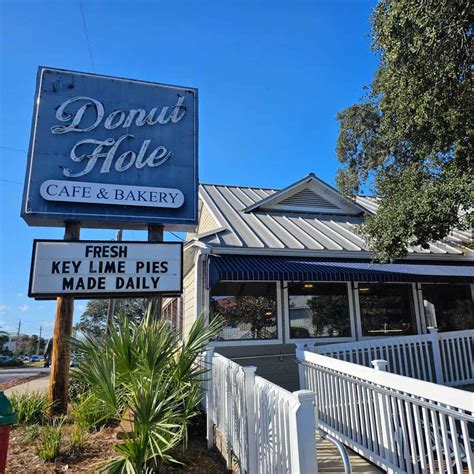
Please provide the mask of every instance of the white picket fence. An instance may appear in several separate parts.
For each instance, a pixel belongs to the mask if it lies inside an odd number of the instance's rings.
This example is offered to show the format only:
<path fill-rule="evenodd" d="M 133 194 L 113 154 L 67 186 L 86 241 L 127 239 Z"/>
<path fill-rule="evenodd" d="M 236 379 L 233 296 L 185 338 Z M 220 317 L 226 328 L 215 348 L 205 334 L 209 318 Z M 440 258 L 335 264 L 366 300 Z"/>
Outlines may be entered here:
<path fill-rule="evenodd" d="M 406 473 L 474 473 L 474 440 L 470 439 L 474 434 L 474 395 L 469 392 L 391 373 L 385 372 L 386 361 L 374 361 L 377 370 L 323 355 L 305 351 L 300 348 L 296 350 L 299 363 L 300 387 L 316 392 L 317 398 L 319 425 L 333 436 L 377 465 L 389 472 Z"/>
<path fill-rule="evenodd" d="M 315 394 L 305 389 L 292 393 L 255 374 L 256 367 L 244 367 L 218 354 L 211 348 L 206 351 L 202 361 L 203 366 L 210 371 L 204 376 L 203 389 L 204 396 L 203 401 L 207 417 L 207 432 L 208 444 L 210 448 L 214 446 L 215 428 L 225 442 L 227 467 L 231 468 L 233 455 L 237 459 L 240 471 L 252 474 L 288 473 L 295 474 L 317 474 L 316 441 Z"/>
<path fill-rule="evenodd" d="M 429 328 L 430 333 L 422 335 L 392 337 L 362 341 L 323 345 L 307 349 L 323 355 L 369 367 L 372 360 L 383 359 L 388 362 L 390 372 L 422 380 L 429 381 L 451 386 L 458 386 L 474 383 L 474 330 L 440 333 L 434 328 Z"/>

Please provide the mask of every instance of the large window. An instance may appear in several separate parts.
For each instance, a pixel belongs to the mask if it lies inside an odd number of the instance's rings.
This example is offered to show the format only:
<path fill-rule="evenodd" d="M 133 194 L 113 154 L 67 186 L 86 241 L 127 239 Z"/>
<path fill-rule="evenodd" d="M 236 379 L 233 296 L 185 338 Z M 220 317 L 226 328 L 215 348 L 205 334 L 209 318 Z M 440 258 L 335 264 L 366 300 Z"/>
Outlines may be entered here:
<path fill-rule="evenodd" d="M 382 283 L 370 284 L 359 283 L 359 296 L 361 320 L 362 332 L 362 336 L 391 336 L 416 334 L 416 328 L 412 286 L 409 284 L 386 284 Z"/>
<path fill-rule="evenodd" d="M 470 329 L 474 329 L 474 310 L 470 285 L 466 284 L 421 284 L 427 322 L 428 326 L 437 326 L 440 331 L 450 331 Z"/>
<path fill-rule="evenodd" d="M 290 338 L 337 337 L 350 337 L 351 333 L 349 304 L 347 284 L 343 283 L 309 283 L 289 284 L 288 288 L 290 329 Z"/>
<path fill-rule="evenodd" d="M 220 340 L 252 340 L 277 339 L 277 308 L 276 283 L 244 282 L 222 282 L 212 288 L 210 294 L 210 301 L 211 319 L 220 314 L 224 321 L 224 328 L 216 339 Z"/>

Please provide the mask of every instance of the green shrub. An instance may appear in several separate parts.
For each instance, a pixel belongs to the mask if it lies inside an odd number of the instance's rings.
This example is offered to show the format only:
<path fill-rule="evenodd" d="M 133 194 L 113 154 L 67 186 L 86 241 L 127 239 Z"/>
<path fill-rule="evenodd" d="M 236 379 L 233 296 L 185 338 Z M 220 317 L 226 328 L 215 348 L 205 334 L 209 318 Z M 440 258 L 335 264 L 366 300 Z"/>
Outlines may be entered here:
<path fill-rule="evenodd" d="M 18 394 L 14 392 L 10 398 L 11 403 L 14 411 L 18 413 L 18 424 L 23 425 L 41 424 L 45 422 L 46 411 L 48 407 L 47 395 L 36 392 L 25 392 Z"/>
<path fill-rule="evenodd" d="M 86 430 L 97 429 L 105 425 L 115 424 L 117 416 L 104 401 L 97 397 L 94 392 L 79 394 L 75 400 L 70 403 L 70 416 L 74 423 Z"/>
<path fill-rule="evenodd" d="M 55 459 L 59 456 L 61 447 L 63 419 L 59 419 L 54 421 L 51 425 L 47 425 L 42 428 L 36 443 L 36 452 L 39 458 L 44 461 L 51 461 Z"/>
<path fill-rule="evenodd" d="M 82 451 L 86 443 L 87 439 L 87 433 L 79 424 L 74 424 L 68 441 L 68 445 L 70 450 Z"/>
<path fill-rule="evenodd" d="M 146 317 L 139 324 L 122 315 L 106 337 L 99 339 L 87 336 L 85 340 L 75 341 L 75 350 L 81 354 L 83 362 L 71 376 L 88 385 L 91 393 L 106 406 L 109 413 L 114 413 L 115 421 L 120 422 L 122 417 L 131 424 L 132 429 L 115 447 L 118 457 L 103 466 L 104 471 L 129 473 L 156 472 L 162 462 L 174 461 L 169 451 L 181 443 L 186 443 L 188 423 L 197 414 L 201 393 L 201 382 L 203 371 L 195 362 L 209 342 L 220 330 L 220 322 L 216 319 L 207 327 L 205 317 L 199 317 L 191 329 L 187 341 L 183 343 L 176 332 L 171 330 L 165 322 Z"/>

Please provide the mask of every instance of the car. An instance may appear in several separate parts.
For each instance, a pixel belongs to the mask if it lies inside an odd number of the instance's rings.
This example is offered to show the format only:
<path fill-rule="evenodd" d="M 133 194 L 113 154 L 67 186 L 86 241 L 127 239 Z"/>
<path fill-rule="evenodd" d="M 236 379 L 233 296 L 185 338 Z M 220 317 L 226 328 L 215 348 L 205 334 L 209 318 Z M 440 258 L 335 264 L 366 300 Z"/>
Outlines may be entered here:
<path fill-rule="evenodd" d="M 70 365 L 70 367 L 78 367 L 80 362 L 81 362 L 81 358 L 79 355 L 73 354 L 71 358 Z"/>
<path fill-rule="evenodd" d="M 8 361 L 12 360 L 12 358 L 8 356 L 2 355 L 0 357 L 0 361 Z"/>
<path fill-rule="evenodd" d="M 40 356 L 38 355 L 32 355 L 30 361 L 33 362 L 39 362 L 40 360 Z"/>

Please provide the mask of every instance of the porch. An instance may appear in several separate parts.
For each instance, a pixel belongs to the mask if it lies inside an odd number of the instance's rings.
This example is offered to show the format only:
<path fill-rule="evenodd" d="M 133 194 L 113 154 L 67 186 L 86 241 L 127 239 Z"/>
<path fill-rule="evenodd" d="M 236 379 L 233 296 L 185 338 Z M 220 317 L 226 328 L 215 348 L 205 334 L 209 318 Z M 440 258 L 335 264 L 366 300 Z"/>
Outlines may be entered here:
<path fill-rule="evenodd" d="M 212 372 L 206 384 L 205 398 L 209 424 L 208 434 L 212 444 L 214 428 L 224 434 L 225 454 L 230 461 L 235 456 L 239 472 L 263 473 L 278 472 L 294 472 L 309 473 L 318 472 L 350 472 L 340 461 L 341 444 L 360 454 L 350 456 L 353 472 L 377 472 L 375 465 L 386 472 L 439 472 L 456 473 L 473 472 L 474 466 L 474 395 L 454 387 L 474 382 L 474 331 L 453 332 L 440 337 L 435 330 L 423 336 L 395 337 L 390 342 L 352 343 L 316 348 L 316 352 L 308 352 L 301 343 L 297 350 L 300 390 L 293 394 L 255 374 L 255 367 L 243 367 L 220 355 L 213 355 L 213 348 L 207 355 L 207 362 Z M 313 441 L 316 433 L 323 433 L 334 441 L 339 449 L 320 439 Z M 374 356 L 386 358 L 373 360 Z M 445 384 L 433 383 L 431 379 Z"/>

